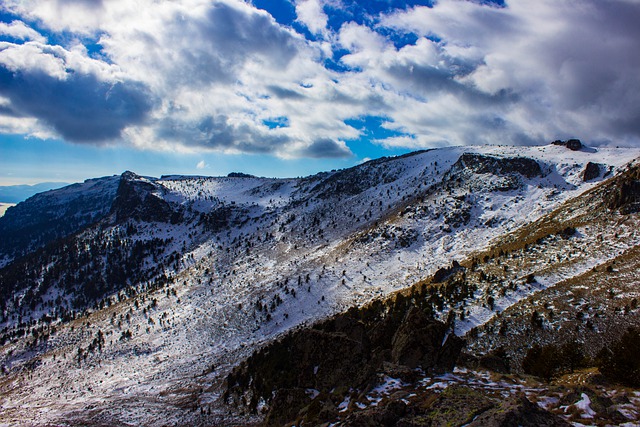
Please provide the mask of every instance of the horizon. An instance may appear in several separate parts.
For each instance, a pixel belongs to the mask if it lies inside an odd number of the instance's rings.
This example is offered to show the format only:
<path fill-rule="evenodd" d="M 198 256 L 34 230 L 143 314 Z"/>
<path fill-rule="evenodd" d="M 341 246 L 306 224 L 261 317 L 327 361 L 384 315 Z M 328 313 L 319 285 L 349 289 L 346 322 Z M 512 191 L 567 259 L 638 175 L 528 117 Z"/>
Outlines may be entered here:
<path fill-rule="evenodd" d="M 394 154 L 382 154 L 378 157 L 370 158 L 366 157 L 355 162 L 349 162 L 340 167 L 330 164 L 328 168 L 309 169 L 310 172 L 303 174 L 275 174 L 271 175 L 249 172 L 248 170 L 262 170 L 259 164 L 250 164 L 247 170 L 242 169 L 243 162 L 236 163 L 226 162 L 224 168 L 218 169 L 219 173 L 202 173 L 202 168 L 196 167 L 194 172 L 164 172 L 157 168 L 155 173 L 143 173 L 135 166 L 118 170 L 111 173 L 88 175 L 75 180 L 63 181 L 55 181 L 31 180 L 32 182 L 22 182 L 14 183 L 8 179 L 0 178 L 0 188 L 17 187 L 35 187 L 45 185 L 56 185 L 53 189 L 84 182 L 88 180 L 119 176 L 127 172 L 131 172 L 139 176 L 157 179 L 173 176 L 225 178 L 232 173 L 240 173 L 250 175 L 257 178 L 274 179 L 291 179 L 308 177 L 321 173 L 337 171 L 352 168 L 373 161 L 385 158 L 394 158 L 430 150 L 445 149 L 451 149 L 467 147 L 471 148 L 484 146 L 495 147 L 508 147 L 517 148 L 518 146 L 499 144 L 467 144 L 465 145 L 454 145 L 445 147 L 423 148 L 400 150 Z M 622 149 L 627 148 L 632 149 L 637 147 L 632 146 L 616 145 L 596 146 L 587 144 L 578 138 L 568 138 L 580 140 L 584 148 L 611 148 Z M 548 142 L 529 146 L 522 146 L 522 148 L 531 147 L 543 147 L 552 145 L 553 140 Z M 232 168 L 237 164 L 240 168 Z M 206 169 L 211 169 L 209 164 Z"/>
<path fill-rule="evenodd" d="M 556 139 L 580 138 L 588 146 L 640 146 L 640 100 L 632 94 L 640 92 L 640 57 L 629 53 L 640 50 L 640 4 L 623 0 L 611 2 L 584 1 L 579 8 L 569 1 L 440 0 L 374 1 L 348 0 L 183 0 L 159 4 L 146 0 L 133 5 L 124 0 L 79 2 L 53 0 L 48 2 L 7 0 L 0 7 L 0 186 L 37 184 L 43 182 L 77 182 L 130 170 L 144 176 L 179 175 L 224 176 L 233 171 L 274 178 L 308 176 L 323 171 L 348 168 L 369 160 L 423 149 L 470 145 L 542 146 Z"/>

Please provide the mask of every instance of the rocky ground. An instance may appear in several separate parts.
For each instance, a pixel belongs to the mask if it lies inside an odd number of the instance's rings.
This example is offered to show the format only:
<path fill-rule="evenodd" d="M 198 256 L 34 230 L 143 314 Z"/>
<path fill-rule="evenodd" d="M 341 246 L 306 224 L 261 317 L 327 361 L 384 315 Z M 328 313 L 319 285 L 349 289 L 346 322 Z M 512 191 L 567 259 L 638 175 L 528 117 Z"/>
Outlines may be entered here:
<path fill-rule="evenodd" d="M 458 368 L 452 373 L 427 377 L 421 371 L 411 371 L 401 378 L 394 378 L 384 373 L 380 373 L 380 381 L 373 389 L 364 392 L 353 390 L 343 401 L 335 403 L 334 416 L 326 425 L 341 426 L 500 426 L 579 426 L 584 425 L 605 426 L 610 425 L 637 426 L 640 421 L 640 391 L 608 384 L 596 370 L 590 369 L 564 376 L 550 383 L 543 382 L 534 377 L 498 373 L 489 371 Z"/>

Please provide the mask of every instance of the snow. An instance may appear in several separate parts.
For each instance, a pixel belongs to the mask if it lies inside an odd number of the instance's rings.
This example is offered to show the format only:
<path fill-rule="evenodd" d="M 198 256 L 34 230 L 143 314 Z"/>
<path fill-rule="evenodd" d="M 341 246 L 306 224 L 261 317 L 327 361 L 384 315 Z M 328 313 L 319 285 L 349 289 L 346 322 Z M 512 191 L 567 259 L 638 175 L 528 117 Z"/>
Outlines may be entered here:
<path fill-rule="evenodd" d="M 519 147 L 480 146 L 439 149 L 389 161 L 363 165 L 378 182 L 357 194 L 340 193 L 323 200 L 318 196 L 330 178 L 340 176 L 341 171 L 307 179 L 229 178 L 169 176 L 142 179 L 159 187 L 158 194 L 168 202 L 192 210 L 194 215 L 182 224 L 136 224 L 139 232 L 132 239 L 170 239 L 160 258 L 175 251 L 181 255 L 176 267 L 165 265 L 165 273 L 173 278 L 168 287 L 144 294 L 145 299 L 136 310 L 133 300 L 126 300 L 67 325 L 60 324 L 45 348 L 38 350 L 42 366 L 34 370 L 31 379 L 0 400 L 3 410 L 38 416 L 35 424 L 49 424 L 91 404 L 103 409 L 111 419 L 144 420 L 150 412 L 158 422 L 149 425 L 189 423 L 189 419 L 178 419 L 170 406 L 189 395 L 189 386 L 207 391 L 198 394 L 196 405 L 214 405 L 220 393 L 219 385 L 231 368 L 255 349 L 290 330 L 414 284 L 440 268 L 490 245 L 496 238 L 553 210 L 562 202 L 591 188 L 603 179 L 583 183 L 580 174 L 589 160 L 618 168 L 640 155 L 640 150 L 605 148 L 573 152 L 559 146 Z M 492 176 L 479 176 L 446 192 L 441 181 L 461 154 L 468 152 L 504 157 L 519 156 L 537 159 L 547 175 L 524 180 L 521 187 L 506 191 L 491 190 Z M 611 258 L 609 251 L 594 261 L 590 260 L 545 274 L 536 272 L 537 283 L 494 299 L 497 313 L 537 291 Z M 241 219 L 229 230 L 200 232 L 196 215 L 223 207 L 235 209 Z M 495 312 L 482 307 L 478 290 L 478 302 L 469 304 L 467 320 L 456 322 L 455 333 L 460 335 L 492 318 Z M 60 205 L 90 188 L 115 191 L 119 176 L 102 181 L 94 179 L 76 187 L 56 190 Z M 34 354 L 17 345 L 0 348 L 0 361 L 17 372 Z M 78 347 L 86 348 L 98 331 L 114 331 L 105 337 L 104 349 L 78 364 L 75 358 Z M 444 219 L 456 205 L 471 206 L 469 222 L 444 231 Z M 387 378 L 371 395 L 371 403 L 402 386 L 398 379 Z M 106 231 L 86 231 L 83 239 L 116 238 L 117 227 Z M 428 384 L 435 389 L 443 388 L 460 376 L 451 374 Z M 268 312 L 256 310 L 256 302 L 269 306 L 277 296 L 283 301 Z M 59 296 L 59 288 L 52 287 L 43 299 L 52 302 Z M 118 339 L 128 329 L 134 335 L 128 341 Z M 596 231 L 578 230 L 590 240 Z M 156 307 L 143 312 L 151 300 L 157 300 Z M 350 403 L 347 397 L 338 407 L 344 411 Z M 144 402 L 143 406 L 131 407 L 132 400 Z M 409 242 L 405 247 L 399 243 L 405 235 Z M 152 258 L 140 268 L 153 267 Z M 387 183 L 382 176 L 396 177 Z M 37 309 L 37 317 L 45 313 L 44 309 Z"/>
<path fill-rule="evenodd" d="M 349 406 L 350 400 L 350 395 L 346 395 L 343 401 L 339 404 L 337 409 L 338 409 L 339 412 L 343 412 L 347 411 Z"/>
<path fill-rule="evenodd" d="M 591 401 L 587 394 L 581 392 L 581 400 L 575 403 L 575 406 L 582 412 L 581 417 L 586 418 L 592 419 L 597 414 L 590 408 Z"/>

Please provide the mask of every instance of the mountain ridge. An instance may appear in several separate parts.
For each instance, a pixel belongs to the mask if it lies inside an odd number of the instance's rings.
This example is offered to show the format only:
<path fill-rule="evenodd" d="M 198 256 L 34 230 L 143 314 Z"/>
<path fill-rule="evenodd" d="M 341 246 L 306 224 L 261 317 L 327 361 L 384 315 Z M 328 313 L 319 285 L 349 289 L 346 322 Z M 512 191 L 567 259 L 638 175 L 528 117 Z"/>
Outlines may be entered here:
<path fill-rule="evenodd" d="M 0 361 L 5 367 L 2 391 L 11 398 L 2 402 L 12 418 L 37 414 L 44 424 L 71 417 L 85 420 L 110 419 L 112 423 L 133 418 L 146 425 L 191 423 L 197 418 L 188 408 L 201 408 L 230 423 L 235 419 L 221 404 L 222 386 L 229 371 L 254 350 L 295 329 L 408 288 L 456 260 L 461 261 L 500 242 L 500 237 L 535 221 L 604 182 L 607 169 L 616 176 L 640 151 L 611 149 L 573 151 L 557 146 L 535 147 L 469 147 L 426 151 L 299 179 L 240 177 L 183 177 L 143 178 L 132 173 L 108 178 L 109 195 L 88 218 L 98 218 L 86 227 L 76 221 L 75 230 L 13 260 L 5 253 L 0 279 L 3 288 Z M 635 177 L 611 199 L 614 204 L 635 207 Z M 460 307 L 447 304 L 433 314 L 444 323 L 453 311 L 459 317 Z M 604 164 L 597 178 L 583 180 L 588 162 Z M 31 394 L 46 402 L 61 402 L 44 414 L 31 401 Z M 463 292 L 470 301 L 487 304 L 487 295 L 469 291 Z M 70 189 L 61 192 L 61 206 L 65 195 L 72 201 L 79 195 Z M 442 283 L 460 283 L 455 272 Z M 139 399 L 146 403 L 133 408 L 127 399 Z M 92 405 L 95 415 L 82 414 L 82 408 Z M 27 385 L 19 379 L 27 373 L 33 379 Z M 63 372 L 71 381 L 64 384 L 57 379 Z M 17 380 L 25 389 L 6 388 Z M 634 234 L 625 234 L 631 246 L 636 244 Z M 347 184 L 358 179 L 358 188 L 347 188 Z M 535 290 L 522 285 L 523 296 Z M 478 324 L 459 329 L 462 335 Z M 27 402 L 23 409 L 10 402 Z M 496 294 L 494 304 L 502 304 Z"/>

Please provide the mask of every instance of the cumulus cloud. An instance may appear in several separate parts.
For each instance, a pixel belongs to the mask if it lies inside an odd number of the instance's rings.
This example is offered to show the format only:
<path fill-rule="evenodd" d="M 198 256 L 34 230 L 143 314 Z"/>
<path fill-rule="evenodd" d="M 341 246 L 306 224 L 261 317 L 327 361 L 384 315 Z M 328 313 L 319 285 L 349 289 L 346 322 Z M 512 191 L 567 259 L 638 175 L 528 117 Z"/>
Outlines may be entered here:
<path fill-rule="evenodd" d="M 432 8 L 420 7 L 388 15 L 382 21 L 382 25 L 401 31 L 407 31 L 438 40 L 441 51 L 438 56 L 443 61 L 452 63 L 447 67 L 450 72 L 458 73 L 453 61 L 463 64 L 463 72 L 456 75 L 453 80 L 467 93 L 461 97 L 460 110 L 471 121 L 475 118 L 478 133 L 523 143 L 578 133 L 592 140 L 619 140 L 636 144 L 640 135 L 624 125 L 634 122 L 640 110 L 640 98 L 632 94 L 640 93 L 640 78 L 635 71 L 640 65 L 640 57 L 631 53 L 640 50 L 640 29 L 634 24 L 640 16 L 640 3 L 624 0 L 608 2 L 592 1 L 579 2 L 546 0 L 533 3 L 522 0 L 510 0 L 503 9 L 472 2 L 443 0 Z M 484 99 L 485 108 L 470 115 L 464 113 L 465 106 L 474 105 L 463 100 L 483 100 L 482 94 L 487 95 Z M 499 120 L 481 120 L 479 116 L 487 113 L 488 107 Z M 455 88 L 446 93 L 457 93 Z"/>
<path fill-rule="evenodd" d="M 37 119 L 45 126 L 49 126 L 66 139 L 76 142 L 94 142 L 120 138 L 123 129 L 128 126 L 142 123 L 151 107 L 150 95 L 143 84 L 118 79 L 118 72 L 113 72 L 104 64 L 88 59 L 59 47 L 54 48 L 37 44 L 17 45 L 0 42 L 0 93 L 8 103 L 0 114 L 18 117 L 29 117 Z"/>
<path fill-rule="evenodd" d="M 29 27 L 25 23 L 21 21 L 15 21 L 8 23 L 0 22 L 0 35 L 8 36 L 15 39 L 20 40 L 28 40 L 37 41 L 42 43 L 46 43 L 46 38 L 41 35 L 40 33 Z"/>
<path fill-rule="evenodd" d="M 297 0 L 295 7 L 296 13 L 299 21 L 303 23 L 312 33 L 321 34 L 325 33 L 328 21 L 328 17 L 323 8 L 323 4 L 321 0 Z"/>
<path fill-rule="evenodd" d="M 431 7 L 384 8 L 384 12 L 361 21 L 329 25 L 333 11 L 345 12 L 337 0 L 296 0 L 297 24 L 283 27 L 268 13 L 240 0 L 179 0 L 168 2 L 113 0 L 5 0 L 4 8 L 24 20 L 0 25 L 0 32 L 13 37 L 12 43 L 0 41 L 0 129 L 30 129 L 31 134 L 56 134 L 71 141 L 97 143 L 121 140 L 143 148 L 271 154 L 281 157 L 343 157 L 352 155 L 345 142 L 359 139 L 365 132 L 348 125 L 349 119 L 370 116 L 387 116 L 388 135 L 372 141 L 385 146 L 416 148 L 477 143 L 531 144 L 577 135 L 588 141 L 637 144 L 640 137 L 640 55 L 640 4 L 636 1 L 510 0 L 502 7 L 475 1 L 440 0 Z M 47 33 L 71 35 L 67 46 L 47 45 Z M 293 28 L 301 23 L 315 36 L 309 40 Z M 88 39 L 101 50 L 91 55 L 82 45 Z M 283 125 L 273 126 L 274 116 Z"/>

